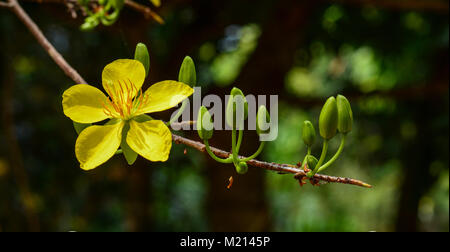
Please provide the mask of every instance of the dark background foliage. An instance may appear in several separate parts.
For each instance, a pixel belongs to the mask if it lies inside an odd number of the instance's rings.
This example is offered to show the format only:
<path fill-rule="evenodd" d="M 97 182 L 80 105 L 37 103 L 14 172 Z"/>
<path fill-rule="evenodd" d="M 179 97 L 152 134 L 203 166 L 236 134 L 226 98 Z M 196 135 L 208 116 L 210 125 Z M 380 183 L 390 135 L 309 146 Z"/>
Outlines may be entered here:
<path fill-rule="evenodd" d="M 179 67 L 185 55 L 190 55 L 196 63 L 203 96 L 210 93 L 225 96 L 233 86 L 241 88 L 246 94 L 279 95 L 279 137 L 266 148 L 260 158 L 269 162 L 298 163 L 306 151 L 301 141 L 301 122 L 307 118 L 316 124 L 321 106 L 327 97 L 340 93 L 348 97 L 353 107 L 355 124 L 342 157 L 328 170 L 328 174 L 358 178 L 374 185 L 373 190 L 338 184 L 300 187 L 292 177 L 250 167 L 247 175 L 237 175 L 232 166 L 219 164 L 195 150 L 174 145 L 168 163 L 151 163 L 140 157 L 134 166 L 128 166 L 122 155 L 87 173 L 80 169 L 74 154 L 75 133 L 71 121 L 62 114 L 61 97 L 64 90 L 74 84 L 55 64 L 16 17 L 6 9 L 0 9 L 0 88 L 1 106 L 0 147 L 0 231 L 40 230 L 45 231 L 230 231 L 449 231 L 448 52 L 449 34 L 448 1 L 430 1 L 327 1 L 269 0 L 251 1 L 165 0 L 157 11 L 166 21 L 164 26 L 143 18 L 141 14 L 126 8 L 113 26 L 96 28 L 93 32 L 80 32 L 81 18 L 73 19 L 62 4 L 21 3 L 49 39 L 75 69 L 92 85 L 101 87 L 101 71 L 105 65 L 118 58 L 131 58 L 136 43 L 145 42 L 150 50 L 151 64 L 146 86 L 158 81 L 177 78 Z M 242 152 L 249 154 L 257 148 L 258 142 L 254 132 L 246 132 Z M 216 132 L 211 144 L 229 150 L 229 132 Z M 225 189 L 230 175 L 235 181 L 231 190 Z M 195 131 L 181 133 L 192 139 L 198 139 Z M 156 116 L 163 119 L 170 118 L 170 111 Z M 330 149 L 335 149 L 339 143 L 333 139 Z M 314 153 L 320 152 L 320 144 L 315 144 Z"/>

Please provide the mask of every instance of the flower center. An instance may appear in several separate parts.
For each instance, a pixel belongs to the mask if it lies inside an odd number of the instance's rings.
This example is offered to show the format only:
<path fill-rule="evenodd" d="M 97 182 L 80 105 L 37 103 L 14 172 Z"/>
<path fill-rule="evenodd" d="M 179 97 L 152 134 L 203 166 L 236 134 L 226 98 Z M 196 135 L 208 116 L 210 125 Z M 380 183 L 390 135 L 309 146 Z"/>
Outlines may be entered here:
<path fill-rule="evenodd" d="M 138 90 L 134 84 L 128 79 L 125 81 L 117 81 L 117 83 L 113 83 L 105 85 L 105 89 L 109 96 L 107 102 L 103 104 L 105 114 L 114 118 L 120 118 L 126 120 L 130 120 L 146 100 L 142 92 L 142 88 Z"/>

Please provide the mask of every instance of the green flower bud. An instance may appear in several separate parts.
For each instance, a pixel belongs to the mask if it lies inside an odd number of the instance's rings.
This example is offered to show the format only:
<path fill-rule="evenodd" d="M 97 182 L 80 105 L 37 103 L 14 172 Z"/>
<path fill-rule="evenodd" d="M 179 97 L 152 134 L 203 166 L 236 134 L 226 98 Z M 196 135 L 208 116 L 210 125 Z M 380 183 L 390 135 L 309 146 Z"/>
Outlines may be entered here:
<path fill-rule="evenodd" d="M 352 130 L 353 116 L 350 104 L 348 100 L 343 96 L 338 94 L 337 99 L 338 119 L 338 129 L 340 133 L 346 134 L 350 132 Z"/>
<path fill-rule="evenodd" d="M 306 164 L 307 162 L 308 168 L 313 171 L 316 166 L 318 162 L 317 158 L 316 158 L 312 155 L 308 155 L 306 159 Z"/>
<path fill-rule="evenodd" d="M 244 174 L 248 172 L 248 164 L 247 166 L 246 162 L 240 162 L 236 167 L 236 172 L 240 174 Z"/>
<path fill-rule="evenodd" d="M 213 134 L 213 122 L 210 114 L 206 107 L 202 106 L 199 110 L 198 114 L 197 125 L 197 130 L 199 137 L 203 140 L 207 140 L 211 138 Z"/>
<path fill-rule="evenodd" d="M 146 77 L 147 76 L 149 72 L 150 62 L 149 54 L 146 45 L 142 43 L 138 43 L 136 46 L 135 53 L 135 60 L 136 60 L 140 61 L 143 65 L 145 69 L 146 73 Z"/>
<path fill-rule="evenodd" d="M 302 138 L 306 146 L 311 147 L 313 144 L 315 140 L 316 134 L 313 124 L 309 121 L 307 120 L 303 122 Z"/>
<path fill-rule="evenodd" d="M 186 56 L 183 61 L 179 71 L 179 74 L 178 78 L 179 82 L 182 82 L 191 86 L 195 86 L 196 84 L 196 71 L 194 62 L 191 57 L 187 56 Z"/>
<path fill-rule="evenodd" d="M 268 126 L 266 125 L 270 123 L 270 116 L 265 106 L 263 105 L 261 105 L 258 110 L 256 120 L 256 130 L 258 135 L 265 134 L 269 133 L 270 130 L 271 129 L 266 127 Z M 268 128 L 267 129 L 262 130 L 262 128 L 263 128 Z"/>
<path fill-rule="evenodd" d="M 235 129 L 238 124 L 242 129 L 244 122 L 244 120 L 247 119 L 248 115 L 248 104 L 245 97 L 243 93 L 240 89 L 234 87 L 230 93 L 230 96 L 227 104 L 226 115 L 226 121 L 229 126 Z M 237 106 L 242 106 L 243 104 L 243 119 L 241 114 L 239 119 L 238 117 Z M 233 118 L 236 118 L 236 121 L 233 120 Z"/>
<path fill-rule="evenodd" d="M 334 137 L 335 136 L 338 123 L 338 112 L 337 108 L 336 99 L 333 97 L 329 97 L 331 98 L 328 98 L 321 111 L 319 119 L 319 130 L 320 134 L 324 139 L 328 140 Z"/>

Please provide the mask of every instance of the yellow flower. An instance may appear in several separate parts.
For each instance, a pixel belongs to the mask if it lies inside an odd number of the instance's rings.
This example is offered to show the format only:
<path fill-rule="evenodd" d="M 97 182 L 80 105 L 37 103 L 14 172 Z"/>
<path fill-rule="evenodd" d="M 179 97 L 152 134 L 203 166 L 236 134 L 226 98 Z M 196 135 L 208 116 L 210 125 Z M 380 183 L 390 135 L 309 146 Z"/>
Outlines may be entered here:
<path fill-rule="evenodd" d="M 113 119 L 104 125 L 92 125 L 81 132 L 76 141 L 75 152 L 81 168 L 85 170 L 90 170 L 102 164 L 112 157 L 120 146 L 128 145 L 136 153 L 151 161 L 167 161 L 172 143 L 171 133 L 165 123 L 159 120 L 154 120 L 144 114 L 166 110 L 175 106 L 193 93 L 193 89 L 187 85 L 176 81 L 164 81 L 154 84 L 143 93 L 141 89 L 146 73 L 143 65 L 137 60 L 120 59 L 108 64 L 102 72 L 102 84 L 109 97 L 95 87 L 85 84 L 74 85 L 64 92 L 62 104 L 65 115 L 74 121 L 80 123 L 94 123 L 109 119 Z"/>

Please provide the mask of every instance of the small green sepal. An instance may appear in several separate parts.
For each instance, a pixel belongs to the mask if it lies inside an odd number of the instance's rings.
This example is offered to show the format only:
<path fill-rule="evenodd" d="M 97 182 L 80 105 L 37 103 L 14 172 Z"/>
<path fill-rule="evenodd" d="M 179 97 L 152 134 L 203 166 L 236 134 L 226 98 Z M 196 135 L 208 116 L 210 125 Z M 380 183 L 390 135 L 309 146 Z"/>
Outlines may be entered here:
<path fill-rule="evenodd" d="M 313 170 L 314 170 L 318 162 L 317 158 L 316 158 L 312 155 L 308 155 L 306 159 L 306 164 L 307 162 L 308 169 Z"/>
<path fill-rule="evenodd" d="M 244 174 L 248 172 L 248 166 L 246 162 L 239 162 L 238 166 L 237 164 L 236 167 L 236 172 L 239 174 Z"/>
<path fill-rule="evenodd" d="M 311 122 L 307 120 L 306 119 L 303 123 L 302 136 L 302 138 L 306 146 L 310 147 L 314 144 L 316 136 L 315 128 Z"/>
<path fill-rule="evenodd" d="M 92 125 L 93 124 L 87 123 L 89 124 L 84 123 L 80 123 L 73 121 L 73 125 L 75 129 L 76 133 L 77 131 L 78 136 L 83 130 Z"/>
<path fill-rule="evenodd" d="M 198 113 L 197 124 L 197 130 L 199 137 L 203 140 L 209 140 L 213 135 L 213 122 L 210 114 L 206 107 L 202 106 L 201 106 Z"/>

